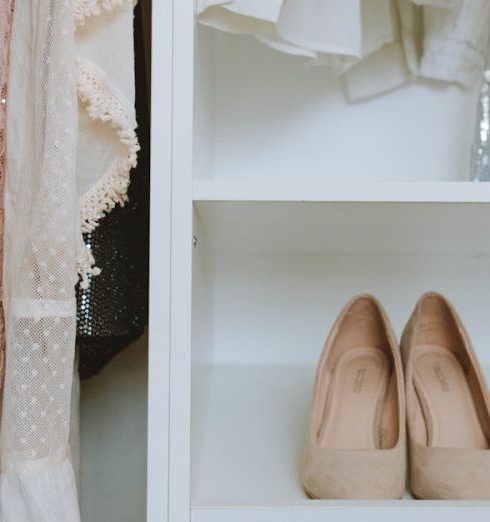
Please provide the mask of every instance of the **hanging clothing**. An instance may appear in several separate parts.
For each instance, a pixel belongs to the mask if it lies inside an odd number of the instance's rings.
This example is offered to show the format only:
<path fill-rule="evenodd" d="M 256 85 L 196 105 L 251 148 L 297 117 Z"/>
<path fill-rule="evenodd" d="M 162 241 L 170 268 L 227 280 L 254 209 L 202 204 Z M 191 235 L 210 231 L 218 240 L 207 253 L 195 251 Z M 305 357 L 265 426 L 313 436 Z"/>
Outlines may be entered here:
<path fill-rule="evenodd" d="M 200 24 L 231 33 L 251 35 L 272 48 L 290 54 L 304 57 L 307 64 L 326 65 L 344 79 L 348 97 L 354 100 L 382 93 L 405 84 L 420 76 L 427 78 L 468 86 L 474 81 L 483 64 L 485 46 L 490 24 L 490 2 L 485 0 L 230 0 L 197 0 Z"/>
<path fill-rule="evenodd" d="M 8 88 L 7 84 L 8 80 L 9 60 L 11 34 L 15 1 L 13 0 L 0 0 L 0 111 L 0 267 L 3 266 L 4 218 L 4 209 L 5 159 L 5 129 L 6 107 L 8 96 Z M 1 407 L 5 362 L 5 324 L 3 300 L 3 274 L 0 268 L 0 416 L 1 414 Z"/>
<path fill-rule="evenodd" d="M 460 0 L 459 2 L 447 0 L 445 8 L 425 6 L 423 11 L 424 21 L 424 27 L 423 52 L 420 64 L 420 76 L 448 82 L 454 82 L 466 87 L 470 86 L 478 79 L 485 61 L 490 21 L 490 2 L 486 0 Z M 445 4 L 440 0 L 436 4 Z"/>
<path fill-rule="evenodd" d="M 0 486 L 1 522 L 32 522 L 36 520 L 78 522 L 79 518 L 75 481 L 69 457 L 68 442 L 75 334 L 75 299 L 73 288 L 76 282 L 76 261 L 80 233 L 76 184 L 77 130 L 76 78 L 73 57 L 75 52 L 73 11 L 71 5 L 63 0 L 24 0 L 17 2 L 14 17 L 9 78 L 9 105 L 7 115 L 7 161 L 5 195 L 5 237 L 4 292 L 7 335 L 7 351 L 1 436 L 1 460 L 2 470 Z"/>
<path fill-rule="evenodd" d="M 70 416 L 76 325 L 76 305 L 75 286 L 80 275 L 85 286 L 96 272 L 91 251 L 83 244 L 82 231 L 95 228 L 99 219 L 117 203 L 125 200 L 130 167 L 135 164 L 138 145 L 135 134 L 132 29 L 132 2 L 97 0 L 69 2 L 65 0 L 24 0 L 16 3 L 13 22 L 8 90 L 5 219 L 4 297 L 7 345 L 1 440 L 0 517 L 3 522 L 80 522 L 75 480 L 69 449 Z"/>
<path fill-rule="evenodd" d="M 79 351 L 79 372 L 82 379 L 94 376 L 117 354 L 141 336 L 148 322 L 149 196 L 149 120 L 146 67 L 142 17 L 142 3 L 135 8 L 135 41 L 137 60 L 136 65 L 136 105 L 138 117 L 138 138 L 141 145 L 137 166 L 131 175 L 131 183 L 128 190 L 129 202 L 123 207 L 116 208 L 101 220 L 100 224 L 95 230 L 84 235 L 85 242 L 89 245 L 101 271 L 100 275 L 91 279 L 90 286 L 85 289 L 79 287 L 77 313 L 77 344 Z"/>
<path fill-rule="evenodd" d="M 81 379 L 93 377 L 101 371 L 112 358 L 141 336 L 148 322 L 148 210 L 149 180 L 148 171 L 145 167 L 144 137 L 138 132 L 143 148 L 139 155 L 138 166 L 132 175 L 132 181 L 128 190 L 129 202 L 123 207 L 114 209 L 93 232 L 84 235 L 85 242 L 90 245 L 101 274 L 91 280 L 90 286 L 86 289 L 78 288 L 77 331 L 77 344 L 80 356 L 79 371 Z M 142 130 L 142 122 L 139 116 L 139 129 Z"/>
<path fill-rule="evenodd" d="M 80 207 L 82 232 L 93 231 L 101 218 L 118 204 L 123 205 L 127 200 L 127 190 L 130 170 L 135 167 L 139 148 L 136 131 L 134 68 L 133 17 L 133 0 L 78 0 L 75 10 L 76 34 L 76 61 L 78 94 L 80 100 L 79 123 L 79 150 L 83 152 L 78 155 L 77 176 L 78 192 L 80 196 Z"/>

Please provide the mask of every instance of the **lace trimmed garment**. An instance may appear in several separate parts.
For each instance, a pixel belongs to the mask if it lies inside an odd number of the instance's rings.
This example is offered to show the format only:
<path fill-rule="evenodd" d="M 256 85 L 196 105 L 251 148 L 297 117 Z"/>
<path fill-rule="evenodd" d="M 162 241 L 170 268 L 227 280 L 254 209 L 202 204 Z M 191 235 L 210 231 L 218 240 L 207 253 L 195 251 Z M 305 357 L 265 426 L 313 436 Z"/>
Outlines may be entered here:
<path fill-rule="evenodd" d="M 136 108 L 138 116 L 138 136 L 141 147 L 136 168 L 131 174 L 131 183 L 128 189 L 129 202 L 123 207 L 118 207 L 102 219 L 98 227 L 91 232 L 84 234 L 85 242 L 90 245 L 101 274 L 91 279 L 89 289 L 78 288 L 77 297 L 77 344 L 79 356 L 79 375 L 83 379 L 95 376 L 118 353 L 141 336 L 148 322 L 148 268 L 149 246 L 149 111 L 143 28 L 142 11 L 144 6 L 140 3 L 135 8 L 135 51 L 138 58 L 135 65 L 136 79 Z"/>
<path fill-rule="evenodd" d="M 246 34 L 279 51 L 304 57 L 308 64 L 329 66 L 344 79 L 347 94 L 350 99 L 357 99 L 378 94 L 400 86 L 420 76 L 467 86 L 474 81 L 482 67 L 490 21 L 490 2 L 486 0 L 336 0 L 330 1 L 308 0 L 198 0 L 199 19 L 202 24 L 234 34 Z"/>
<path fill-rule="evenodd" d="M 1 438 L 0 517 L 3 522 L 78 522 L 80 518 L 74 474 L 69 452 L 70 410 L 76 325 L 75 287 L 80 273 L 85 283 L 90 274 L 96 273 L 90 251 L 83 244 L 81 231 L 93 229 L 102 215 L 119 202 L 124 202 L 130 167 L 136 162 L 137 141 L 135 134 L 132 29 L 132 2 L 126 1 L 21 0 L 17 2 L 13 21 L 9 78 L 9 104 L 7 116 L 7 156 L 5 198 L 5 236 L 4 295 L 7 347 Z"/>
<path fill-rule="evenodd" d="M 9 55 L 12 23 L 13 19 L 13 13 L 15 2 L 14 0 L 0 0 L 0 266 L 3 266 L 3 242 L 4 220 L 4 207 L 3 202 L 5 171 L 5 122 L 7 97 L 8 91 L 7 86 L 9 63 Z M 2 394 L 5 358 L 5 324 L 4 317 L 3 300 L 0 298 L 0 401 Z M 2 294 L 3 278 L 2 272 L 0 270 L 0 295 Z"/>

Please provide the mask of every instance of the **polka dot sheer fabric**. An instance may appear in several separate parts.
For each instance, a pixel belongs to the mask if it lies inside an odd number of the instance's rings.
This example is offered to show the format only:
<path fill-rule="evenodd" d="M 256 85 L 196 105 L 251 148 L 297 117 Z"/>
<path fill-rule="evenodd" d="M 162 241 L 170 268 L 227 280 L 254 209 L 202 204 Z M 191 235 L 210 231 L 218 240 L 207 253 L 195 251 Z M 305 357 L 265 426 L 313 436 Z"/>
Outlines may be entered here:
<path fill-rule="evenodd" d="M 7 169 L 5 193 L 5 296 L 7 351 L 1 436 L 1 517 L 2 522 L 61 521 L 79 521 L 75 481 L 69 458 L 68 444 L 75 333 L 75 314 L 76 254 L 79 248 L 79 218 L 76 210 L 77 102 L 75 68 L 71 58 L 74 54 L 73 8 L 71 0 L 21 0 L 16 6 L 13 29 L 9 92 L 14 92 L 7 115 Z"/>
<path fill-rule="evenodd" d="M 75 480 L 69 450 L 70 418 L 76 323 L 76 305 L 75 286 L 80 276 L 85 284 L 97 272 L 91 252 L 83 243 L 82 228 L 95 227 L 100 217 L 125 200 L 130 168 L 135 164 L 138 145 L 134 132 L 134 74 L 132 36 L 132 0 L 21 0 L 16 2 L 11 44 L 6 158 L 4 296 L 7 348 L 1 438 L 0 516 L 1 522 L 80 522 Z M 105 105 L 98 111 L 98 102 L 116 100 L 117 104 Z M 97 209 L 85 204 L 96 194 Z M 87 74 L 97 89 L 88 89 Z"/>

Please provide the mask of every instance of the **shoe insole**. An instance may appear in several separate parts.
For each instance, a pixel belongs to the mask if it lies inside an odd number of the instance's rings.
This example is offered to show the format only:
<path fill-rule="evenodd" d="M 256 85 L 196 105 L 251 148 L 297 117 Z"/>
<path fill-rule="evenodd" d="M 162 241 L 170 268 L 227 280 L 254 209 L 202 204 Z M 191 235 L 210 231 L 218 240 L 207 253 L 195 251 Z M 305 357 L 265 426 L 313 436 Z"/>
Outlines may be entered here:
<path fill-rule="evenodd" d="M 319 442 L 320 446 L 337 449 L 373 449 L 380 446 L 381 428 L 383 421 L 383 406 L 390 379 L 390 365 L 386 354 L 379 349 L 373 348 L 353 348 L 346 351 L 339 359 L 332 373 L 328 388 L 326 405 L 322 423 L 318 433 Z"/>
<path fill-rule="evenodd" d="M 431 447 L 464 448 L 488 448 L 488 444 L 481 425 L 467 378 L 463 368 L 457 358 L 449 349 L 435 345 L 423 345 L 416 348 L 414 363 L 414 383 L 419 402 L 420 409 L 416 418 L 416 438 Z"/>

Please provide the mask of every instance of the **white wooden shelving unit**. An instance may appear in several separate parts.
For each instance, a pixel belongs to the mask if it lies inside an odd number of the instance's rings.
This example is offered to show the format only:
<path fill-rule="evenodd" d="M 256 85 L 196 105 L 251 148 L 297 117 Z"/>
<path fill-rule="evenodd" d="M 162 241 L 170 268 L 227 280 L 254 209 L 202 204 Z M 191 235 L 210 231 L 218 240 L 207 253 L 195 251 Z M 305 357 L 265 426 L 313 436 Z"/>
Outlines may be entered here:
<path fill-rule="evenodd" d="M 152 235 L 152 273 L 154 279 L 164 252 L 161 242 L 170 241 L 170 298 L 168 310 L 153 285 L 152 331 L 150 326 L 149 522 L 225 522 L 408 521 L 489 521 L 489 502 L 431 502 L 406 499 L 389 502 L 341 502 L 308 500 L 301 491 L 298 473 L 314 369 L 329 327 L 346 300 L 356 293 L 371 292 L 382 300 L 399 334 L 420 294 L 431 288 L 443 292 L 453 301 L 467 325 L 483 363 L 490 366 L 490 185 L 469 182 L 468 167 L 476 93 L 420 82 L 363 103 L 347 104 L 340 83 L 321 68 L 306 69 L 300 60 L 274 52 L 248 38 L 217 33 L 196 24 L 192 0 L 160 0 L 154 8 L 153 172 L 170 169 L 170 202 L 153 187 L 153 231 L 167 208 L 171 213 L 169 237 Z M 173 60 L 159 57 L 171 39 Z M 171 33 L 160 30 L 160 21 L 171 17 Z M 169 107 L 158 101 L 160 91 L 169 97 Z M 162 340 L 159 336 L 169 324 L 170 335 Z"/>

